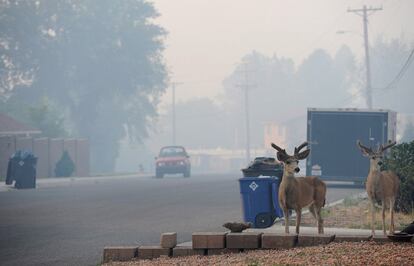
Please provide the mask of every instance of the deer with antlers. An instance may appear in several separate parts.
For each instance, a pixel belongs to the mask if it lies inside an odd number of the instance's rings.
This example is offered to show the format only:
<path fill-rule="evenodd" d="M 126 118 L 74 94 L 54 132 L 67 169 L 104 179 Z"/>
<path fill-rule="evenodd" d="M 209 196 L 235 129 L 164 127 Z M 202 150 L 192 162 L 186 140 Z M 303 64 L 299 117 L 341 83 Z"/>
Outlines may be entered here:
<path fill-rule="evenodd" d="M 289 233 L 289 210 L 293 209 L 296 213 L 296 234 L 299 234 L 299 228 L 301 220 L 301 214 L 302 208 L 309 206 L 310 212 L 317 221 L 318 231 L 319 234 L 323 234 L 323 220 L 321 214 L 321 208 L 325 205 L 326 187 L 325 183 L 316 176 L 296 177 L 293 175 L 301 170 L 298 166 L 299 161 L 304 159 L 310 154 L 310 148 L 301 152 L 301 150 L 309 144 L 305 142 L 294 149 L 294 155 L 288 155 L 285 150 L 272 143 L 271 146 L 277 150 L 277 159 L 282 162 L 284 167 L 282 179 L 279 188 L 279 203 L 283 211 L 285 220 L 285 233 Z"/>
<path fill-rule="evenodd" d="M 389 230 L 390 234 L 394 234 L 394 206 L 397 194 L 399 190 L 399 178 L 394 172 L 388 171 L 381 171 L 380 169 L 383 159 L 385 150 L 395 145 L 397 142 L 390 142 L 386 145 L 380 145 L 377 151 L 373 151 L 372 148 L 364 146 L 358 139 L 357 144 L 363 155 L 370 158 L 370 167 L 366 182 L 366 189 L 371 205 L 371 220 L 372 234 L 375 235 L 375 202 L 381 202 L 382 208 L 382 226 L 384 235 L 386 235 L 385 222 L 385 211 L 388 204 L 390 211 L 390 226 Z"/>

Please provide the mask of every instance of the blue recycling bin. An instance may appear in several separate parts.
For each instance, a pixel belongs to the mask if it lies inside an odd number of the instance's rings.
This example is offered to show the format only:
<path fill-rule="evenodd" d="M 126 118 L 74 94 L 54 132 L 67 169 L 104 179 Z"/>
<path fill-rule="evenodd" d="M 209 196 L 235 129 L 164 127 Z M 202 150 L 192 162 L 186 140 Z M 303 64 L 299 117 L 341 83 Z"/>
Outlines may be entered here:
<path fill-rule="evenodd" d="M 283 217 L 283 212 L 279 206 L 278 197 L 278 191 L 281 178 L 279 177 L 244 177 L 239 179 L 240 190 L 242 202 L 243 217 L 245 222 L 251 222 L 254 228 L 264 228 L 272 226 L 276 217 Z"/>
<path fill-rule="evenodd" d="M 30 151 L 18 150 L 11 156 L 8 163 L 7 174 L 5 182 L 7 185 L 11 185 L 15 180 L 15 188 L 19 189 L 28 188 L 36 188 L 36 171 L 37 157 L 32 153 Z"/>

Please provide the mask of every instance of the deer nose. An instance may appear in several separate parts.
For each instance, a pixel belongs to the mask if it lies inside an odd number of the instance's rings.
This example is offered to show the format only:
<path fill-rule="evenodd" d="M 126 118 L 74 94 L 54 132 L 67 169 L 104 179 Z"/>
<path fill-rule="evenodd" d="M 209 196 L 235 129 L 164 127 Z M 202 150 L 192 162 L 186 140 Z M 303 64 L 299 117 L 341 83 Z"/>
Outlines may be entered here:
<path fill-rule="evenodd" d="M 301 168 L 297 167 L 294 169 L 297 174 L 300 170 L 300 169 Z"/>
<path fill-rule="evenodd" d="M 384 162 L 379 161 L 378 164 L 379 165 L 381 166 L 383 163 Z"/>

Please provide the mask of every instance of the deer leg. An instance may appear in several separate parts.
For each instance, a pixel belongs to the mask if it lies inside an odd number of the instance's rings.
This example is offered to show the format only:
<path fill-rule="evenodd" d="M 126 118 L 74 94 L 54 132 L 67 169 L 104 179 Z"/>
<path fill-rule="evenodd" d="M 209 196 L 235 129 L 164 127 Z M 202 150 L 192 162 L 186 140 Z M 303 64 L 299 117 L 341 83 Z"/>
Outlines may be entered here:
<path fill-rule="evenodd" d="M 316 221 L 318 228 L 318 232 L 319 230 L 319 223 L 316 212 L 315 207 L 315 206 L 316 205 L 312 204 L 309 206 L 309 210 L 312 215 Z"/>
<path fill-rule="evenodd" d="M 287 209 L 283 209 L 284 216 L 285 220 L 285 233 L 288 234 L 289 234 L 289 210 Z"/>
<path fill-rule="evenodd" d="M 389 232 L 390 234 L 394 234 L 395 229 L 394 224 L 394 207 L 395 201 L 396 200 L 392 199 L 390 201 L 390 220 L 391 218 L 390 224 L 390 228 Z"/>
<path fill-rule="evenodd" d="M 383 233 L 385 237 L 386 235 L 385 220 L 386 203 L 386 202 L 384 199 L 382 202 L 382 223 Z"/>
<path fill-rule="evenodd" d="M 371 201 L 371 221 L 372 235 L 375 236 L 375 208 L 374 201 Z"/>
<path fill-rule="evenodd" d="M 295 210 L 296 212 L 296 234 L 299 234 L 299 230 L 301 219 L 301 209 L 297 209 Z"/>
<path fill-rule="evenodd" d="M 315 219 L 316 221 L 317 219 L 316 212 L 315 207 L 315 206 L 316 205 L 312 204 L 309 206 L 309 210 L 311 214 Z"/>
<path fill-rule="evenodd" d="M 318 234 L 324 234 L 323 221 L 321 213 L 322 208 L 321 207 L 317 207 L 316 213 L 318 229 Z"/>

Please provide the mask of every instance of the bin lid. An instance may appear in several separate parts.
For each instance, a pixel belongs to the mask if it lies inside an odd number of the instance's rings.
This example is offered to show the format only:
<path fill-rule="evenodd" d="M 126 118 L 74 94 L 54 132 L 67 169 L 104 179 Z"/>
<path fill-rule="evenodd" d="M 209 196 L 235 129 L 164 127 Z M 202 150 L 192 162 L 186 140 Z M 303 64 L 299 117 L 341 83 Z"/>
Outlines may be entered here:
<path fill-rule="evenodd" d="M 10 159 L 21 160 L 28 160 L 37 159 L 37 157 L 31 152 L 27 150 L 17 150 L 10 158 Z"/>
<path fill-rule="evenodd" d="M 277 180 L 281 179 L 277 176 L 260 176 L 258 177 L 243 177 L 238 180 L 241 181 L 253 181 L 260 180 L 258 181 L 263 180 Z"/>

